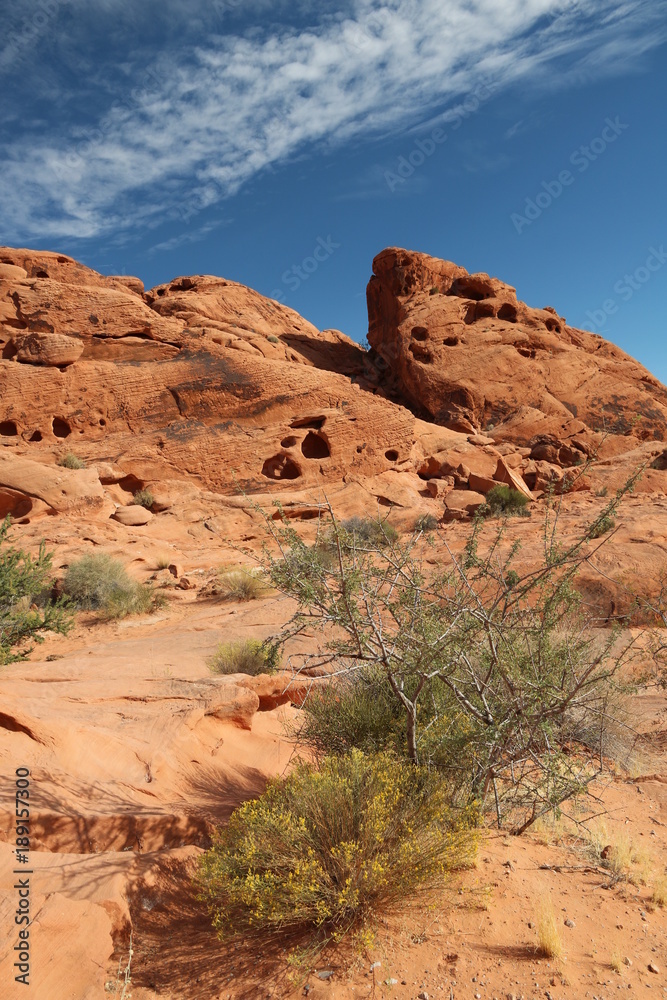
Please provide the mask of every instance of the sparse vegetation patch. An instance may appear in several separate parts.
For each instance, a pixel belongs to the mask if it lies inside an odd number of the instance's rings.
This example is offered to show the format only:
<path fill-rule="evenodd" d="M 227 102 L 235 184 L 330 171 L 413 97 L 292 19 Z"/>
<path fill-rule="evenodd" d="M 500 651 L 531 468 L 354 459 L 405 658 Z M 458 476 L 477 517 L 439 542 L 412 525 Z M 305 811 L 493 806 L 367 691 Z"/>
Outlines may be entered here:
<path fill-rule="evenodd" d="M 324 759 L 317 769 L 301 762 L 286 780 L 273 782 L 259 799 L 244 803 L 232 816 L 228 826 L 217 831 L 212 848 L 201 858 L 197 878 L 201 899 L 209 904 L 215 927 L 223 938 L 259 931 L 310 928 L 341 936 L 382 910 L 425 888 L 442 885 L 451 871 L 471 864 L 476 850 L 475 813 L 452 810 L 447 784 L 427 769 L 411 767 L 390 754 L 370 755 L 355 751 L 344 757 Z"/>
<path fill-rule="evenodd" d="M 97 611 L 101 620 L 120 619 L 132 614 L 148 613 L 156 608 L 163 601 L 149 586 L 140 584 L 130 578 L 122 562 L 103 553 L 98 553 L 85 556 L 71 563 L 67 570 L 63 585 L 64 592 L 79 609 Z"/>
<path fill-rule="evenodd" d="M 258 640 L 250 639 L 244 640 L 220 643 L 213 654 L 207 662 L 212 672 L 220 674 L 228 674 L 243 673 L 253 675 L 274 672 L 280 665 L 279 652 L 276 647 Z"/>

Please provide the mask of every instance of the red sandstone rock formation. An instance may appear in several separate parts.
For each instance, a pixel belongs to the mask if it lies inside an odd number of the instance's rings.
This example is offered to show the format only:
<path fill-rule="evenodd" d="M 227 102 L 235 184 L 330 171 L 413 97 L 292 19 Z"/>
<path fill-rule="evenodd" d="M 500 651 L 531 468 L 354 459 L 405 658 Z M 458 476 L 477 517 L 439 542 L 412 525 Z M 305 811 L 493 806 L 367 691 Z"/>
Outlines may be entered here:
<path fill-rule="evenodd" d="M 369 337 L 376 363 L 391 375 L 394 398 L 401 399 L 422 417 L 458 431 L 487 434 L 495 441 L 528 447 L 530 459 L 562 466 L 574 466 L 599 448 L 603 456 L 629 450 L 641 441 L 663 441 L 667 435 L 667 390 L 642 365 L 599 336 L 572 328 L 553 308 L 533 309 L 517 299 L 515 288 L 485 274 L 472 274 L 452 263 L 393 247 L 380 253 L 373 262 L 373 276 L 368 285 Z"/>

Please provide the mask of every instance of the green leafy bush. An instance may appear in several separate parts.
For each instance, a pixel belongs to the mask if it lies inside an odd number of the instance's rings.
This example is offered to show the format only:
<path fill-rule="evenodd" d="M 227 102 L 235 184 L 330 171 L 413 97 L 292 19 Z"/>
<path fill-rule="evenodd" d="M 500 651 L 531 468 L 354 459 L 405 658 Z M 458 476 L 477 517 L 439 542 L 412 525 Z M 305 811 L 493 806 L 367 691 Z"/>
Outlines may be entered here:
<path fill-rule="evenodd" d="M 215 835 L 212 848 L 201 857 L 196 878 L 200 899 L 208 904 L 216 929 L 223 938 L 255 931 L 313 927 L 340 935 L 393 904 L 397 904 L 421 890 L 442 885 L 451 871 L 469 865 L 474 859 L 477 839 L 474 810 L 457 813 L 451 808 L 449 790 L 441 778 L 426 769 L 408 765 L 389 754 L 369 756 L 354 750 L 350 755 L 323 760 L 318 770 L 301 762 L 286 780 L 273 782 L 259 799 L 244 803 Z"/>
<path fill-rule="evenodd" d="M 50 594 L 54 583 L 51 574 L 52 552 L 47 552 L 42 542 L 36 559 L 20 549 L 6 545 L 11 520 L 7 517 L 0 525 L 0 664 L 6 664 L 26 658 L 32 650 L 31 641 L 43 642 L 43 632 L 66 634 L 72 623 L 72 617 L 65 599 L 51 600 Z"/>
<path fill-rule="evenodd" d="M 429 295 L 434 295 L 439 293 L 439 289 L 435 286 L 432 286 L 429 291 Z"/>
<path fill-rule="evenodd" d="M 274 343 L 280 343 L 279 338 L 273 335 L 272 335 L 267 338 L 269 342 Z"/>
<path fill-rule="evenodd" d="M 299 745 L 306 747 L 318 757 L 344 755 L 355 749 L 371 754 L 391 749 L 398 756 L 405 756 L 405 741 L 402 708 L 391 690 L 386 676 L 376 669 L 368 668 L 343 677 L 325 687 L 314 687 L 303 704 L 296 732 Z"/>
<path fill-rule="evenodd" d="M 85 468 L 85 463 L 77 456 L 72 452 L 68 452 L 59 456 L 56 461 L 56 465 L 62 467 L 74 470 L 77 470 Z"/>
<path fill-rule="evenodd" d="M 488 516 L 510 516 L 515 515 L 524 516 L 528 514 L 527 506 L 530 502 L 529 498 L 521 492 L 503 484 L 499 484 L 491 489 L 486 495 L 483 513 Z"/>
<path fill-rule="evenodd" d="M 150 509 L 153 505 L 155 501 L 154 495 L 152 493 L 149 489 L 144 488 L 134 493 L 134 503 L 148 509 Z"/>
<path fill-rule="evenodd" d="M 498 823 L 520 833 L 539 817 L 586 788 L 599 772 L 603 755 L 618 761 L 625 752 L 611 699 L 632 644 L 612 630 L 604 633 L 589 620 L 576 584 L 578 570 L 590 554 L 590 530 L 603 514 L 613 518 L 622 498 L 635 486 L 637 472 L 591 523 L 583 527 L 576 538 L 563 541 L 556 532 L 560 499 L 548 498 L 544 515 L 542 560 L 528 569 L 518 561 L 520 539 L 508 540 L 506 523 L 476 518 L 462 553 L 446 552 L 441 566 L 433 566 L 413 540 L 388 546 L 354 544 L 354 535 L 336 520 L 330 505 L 327 536 L 335 541 L 334 557 L 327 565 L 317 547 L 307 546 L 293 526 L 265 517 L 267 532 L 276 544 L 278 554 L 265 547 L 265 571 L 275 587 L 298 603 L 277 641 L 291 644 L 291 664 L 295 670 L 326 662 L 338 676 L 330 692 L 309 697 L 304 706 L 304 724 L 298 737 L 318 754 L 343 753 L 352 748 L 391 750 L 413 762 L 439 771 L 462 801 L 478 801 L 495 810 Z M 307 647 L 295 651 L 295 639 Z"/>
<path fill-rule="evenodd" d="M 85 555 L 69 565 L 63 584 L 64 591 L 79 609 L 96 610 L 102 620 L 120 619 L 132 614 L 146 613 L 152 610 L 162 602 L 149 586 L 139 584 L 130 578 L 122 562 L 111 557 L 107 553 Z"/>
<path fill-rule="evenodd" d="M 207 660 L 207 664 L 214 673 L 223 674 L 243 673 L 253 675 L 274 672 L 279 666 L 279 653 L 276 647 L 258 640 L 250 639 L 220 643 L 211 657 Z"/>
<path fill-rule="evenodd" d="M 225 600 L 248 601 L 258 599 L 266 594 L 267 590 L 265 581 L 244 568 L 222 570 L 219 575 L 218 591 Z"/>

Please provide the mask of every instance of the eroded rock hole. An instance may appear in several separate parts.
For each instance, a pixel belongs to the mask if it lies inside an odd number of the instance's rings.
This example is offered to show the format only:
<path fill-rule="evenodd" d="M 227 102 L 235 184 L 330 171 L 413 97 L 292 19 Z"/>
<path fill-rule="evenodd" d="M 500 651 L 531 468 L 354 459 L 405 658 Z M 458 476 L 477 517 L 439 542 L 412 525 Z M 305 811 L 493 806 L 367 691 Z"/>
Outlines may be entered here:
<path fill-rule="evenodd" d="M 451 336 L 443 339 L 443 346 L 457 346 L 459 343 L 459 338 L 455 336 Z"/>
<path fill-rule="evenodd" d="M 301 451 L 305 458 L 312 459 L 320 459 L 330 457 L 331 454 L 329 445 L 322 435 L 309 431 L 301 445 Z"/>
<path fill-rule="evenodd" d="M 551 332 L 561 333 L 561 329 L 560 324 L 555 320 L 549 319 L 545 321 L 546 328 Z"/>
<path fill-rule="evenodd" d="M 58 417 L 54 417 L 52 423 L 53 434 L 60 439 L 68 437 L 71 432 L 71 428 L 67 421 Z"/>
<path fill-rule="evenodd" d="M 18 432 L 17 426 L 15 422 L 11 420 L 8 420 L 0 422 L 0 436 L 17 436 Z"/>
<path fill-rule="evenodd" d="M 388 461 L 392 462 L 396 462 L 399 458 L 399 454 L 397 450 L 393 449 L 390 449 L 385 452 L 385 457 Z"/>
<path fill-rule="evenodd" d="M 296 418 L 289 424 L 292 429 L 304 429 L 321 430 L 327 418 L 323 416 L 312 416 L 308 417 Z"/>
<path fill-rule="evenodd" d="M 433 360 L 431 352 L 419 343 L 410 343 L 409 349 L 415 359 L 423 363 L 430 364 Z"/>
<path fill-rule="evenodd" d="M 29 439 L 30 442 L 38 442 L 42 441 L 42 435 L 41 431 L 37 430 L 32 433 Z"/>
<path fill-rule="evenodd" d="M 469 325 L 481 319 L 488 318 L 493 318 L 495 315 L 495 306 L 493 302 L 489 301 L 473 301 L 468 305 L 464 319 L 464 322 Z"/>
<path fill-rule="evenodd" d="M 487 281 L 480 277 L 472 275 L 468 275 L 459 278 L 454 281 L 451 287 L 450 294 L 479 301 L 494 296 L 494 291 L 493 286 Z"/>
<path fill-rule="evenodd" d="M 428 336 L 428 332 L 426 328 L 422 327 L 414 327 L 411 332 L 412 338 L 418 341 L 425 341 Z"/>
<path fill-rule="evenodd" d="M 289 448 L 294 447 L 297 443 L 297 438 L 294 436 L 288 436 L 281 441 L 281 448 Z"/>
<path fill-rule="evenodd" d="M 44 270 L 38 270 L 35 275 L 37 277 L 43 278 L 47 278 L 49 277 L 48 273 Z"/>
<path fill-rule="evenodd" d="M 130 474 L 118 481 L 118 485 L 125 491 L 134 494 L 144 488 L 145 483 L 141 480 L 132 474 Z"/>
<path fill-rule="evenodd" d="M 265 461 L 262 469 L 262 475 L 270 479 L 277 480 L 293 480 L 300 477 L 301 471 L 297 464 L 286 454 L 279 454 L 270 458 Z"/>
<path fill-rule="evenodd" d="M 517 311 L 515 307 L 508 303 L 504 303 L 500 308 L 497 315 L 499 319 L 514 323 L 517 322 Z"/>

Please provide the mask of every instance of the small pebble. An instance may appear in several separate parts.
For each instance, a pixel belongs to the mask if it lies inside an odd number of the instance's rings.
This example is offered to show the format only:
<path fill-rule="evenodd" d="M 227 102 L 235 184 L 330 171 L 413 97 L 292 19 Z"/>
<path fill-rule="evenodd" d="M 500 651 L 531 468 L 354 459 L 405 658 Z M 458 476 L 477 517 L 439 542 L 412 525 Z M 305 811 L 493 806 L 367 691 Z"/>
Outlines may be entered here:
<path fill-rule="evenodd" d="M 575 925 L 574 921 L 569 918 L 566 918 L 564 922 L 565 926 L 566 926 L 570 928 L 574 928 L 576 926 Z"/>
<path fill-rule="evenodd" d="M 659 974 L 660 970 L 658 966 L 651 962 L 648 966 L 648 971 L 654 974 Z"/>

